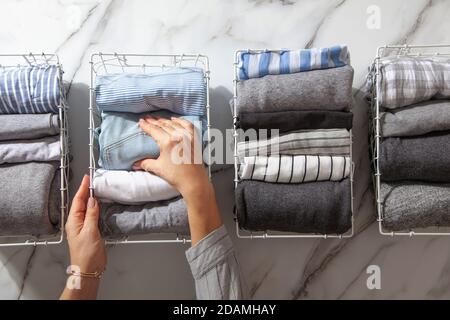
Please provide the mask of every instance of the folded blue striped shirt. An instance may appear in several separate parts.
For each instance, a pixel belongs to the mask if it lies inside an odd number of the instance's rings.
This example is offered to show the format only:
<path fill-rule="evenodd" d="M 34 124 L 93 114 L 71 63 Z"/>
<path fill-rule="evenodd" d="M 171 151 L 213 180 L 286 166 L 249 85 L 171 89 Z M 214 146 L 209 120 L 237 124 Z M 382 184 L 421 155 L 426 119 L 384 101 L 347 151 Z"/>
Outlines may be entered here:
<path fill-rule="evenodd" d="M 60 85 L 60 69 L 55 66 L 47 65 L 34 66 L 11 68 L 0 70 L 0 114 L 29 114 L 52 113 L 58 113 L 58 108 L 61 98 L 60 94 L 61 90 Z"/>
<path fill-rule="evenodd" d="M 149 74 L 130 74 L 126 73 L 118 74 L 101 75 L 96 78 L 96 101 L 99 111 L 140 113 L 165 109 L 179 114 L 201 116 L 205 114 L 206 98 L 206 85 L 203 70 L 198 68 L 174 68 L 169 70 L 157 73 Z"/>
<path fill-rule="evenodd" d="M 238 66 L 238 80 L 246 80 L 252 78 L 259 78 L 268 75 L 288 74 L 319 69 L 323 69 L 346 66 L 350 63 L 349 53 L 346 45 L 337 45 L 326 48 L 317 48 L 294 50 L 270 51 L 257 53 L 247 52 L 243 52 L 239 55 Z"/>

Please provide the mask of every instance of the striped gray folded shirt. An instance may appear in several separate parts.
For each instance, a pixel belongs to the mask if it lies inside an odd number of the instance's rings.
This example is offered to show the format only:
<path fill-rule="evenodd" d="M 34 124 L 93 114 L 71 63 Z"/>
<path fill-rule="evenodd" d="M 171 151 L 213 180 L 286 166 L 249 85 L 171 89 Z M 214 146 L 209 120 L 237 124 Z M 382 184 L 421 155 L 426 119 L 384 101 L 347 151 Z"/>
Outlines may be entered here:
<path fill-rule="evenodd" d="M 382 107 L 389 109 L 397 108 L 432 99 L 445 99 L 450 98 L 450 59 L 441 58 L 409 57 L 390 57 L 381 60 L 381 69 L 382 79 L 379 98 Z"/>
<path fill-rule="evenodd" d="M 207 91 L 203 70 L 199 68 L 177 67 L 149 74 L 131 73 L 105 74 L 97 77 L 95 86 L 96 100 L 97 106 L 101 111 L 118 112 L 141 113 L 155 111 L 162 109 L 168 110 L 183 115 L 203 116 L 205 112 Z"/>
<path fill-rule="evenodd" d="M 60 85 L 61 71 L 58 67 L 51 65 L 40 65 L 27 67 L 7 68 L 0 71 L 0 114 L 25 114 L 58 113 L 61 100 L 61 90 Z"/>
<path fill-rule="evenodd" d="M 351 164 L 350 157 L 338 156 L 316 156 L 300 155 L 296 156 L 280 155 L 275 156 L 263 157 L 245 157 L 240 167 L 240 178 L 244 180 L 256 180 L 274 183 L 298 183 L 322 181 L 339 181 L 346 178 L 350 175 Z"/>
<path fill-rule="evenodd" d="M 252 78 L 259 78 L 268 75 L 288 74 L 313 70 L 340 67 L 350 64 L 350 56 L 346 45 L 335 45 L 335 46 L 323 48 L 315 48 L 295 50 L 267 51 L 263 52 L 243 52 L 239 55 L 238 70 L 238 80 L 246 80 Z"/>
<path fill-rule="evenodd" d="M 302 130 L 294 131 L 265 140 L 256 140 L 239 142 L 237 146 L 237 152 L 238 156 L 241 160 L 245 157 L 251 156 L 286 155 L 350 155 L 350 132 L 345 129 L 318 129 L 316 130 Z"/>

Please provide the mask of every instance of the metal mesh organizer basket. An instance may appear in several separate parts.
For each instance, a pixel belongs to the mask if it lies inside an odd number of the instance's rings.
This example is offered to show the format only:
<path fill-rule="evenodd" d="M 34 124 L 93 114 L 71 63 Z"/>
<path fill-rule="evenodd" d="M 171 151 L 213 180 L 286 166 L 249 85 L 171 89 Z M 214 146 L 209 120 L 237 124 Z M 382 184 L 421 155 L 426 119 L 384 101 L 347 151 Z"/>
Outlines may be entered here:
<path fill-rule="evenodd" d="M 96 76 L 111 73 L 150 73 L 178 66 L 203 68 L 204 74 L 204 80 L 206 84 L 207 92 L 206 99 L 207 141 L 206 145 L 208 158 L 211 154 L 210 111 L 210 100 L 209 85 L 210 77 L 209 60 L 207 56 L 199 54 L 147 54 L 103 53 L 92 54 L 90 63 L 91 67 L 90 97 L 89 114 L 89 135 L 90 165 L 89 165 L 91 181 L 90 190 L 92 196 L 95 191 L 92 183 L 98 157 L 98 151 L 95 147 L 94 142 L 94 130 L 102 120 L 97 112 L 94 86 Z M 179 234 L 148 234 L 144 235 L 128 236 L 120 238 L 109 238 L 105 240 L 107 244 L 134 244 L 157 243 L 187 243 L 191 240 Z M 211 178 L 211 168 L 208 166 L 209 177 Z"/>
<path fill-rule="evenodd" d="M 66 103 L 66 94 L 63 79 L 63 70 L 59 58 L 56 54 L 48 54 L 44 53 L 40 54 L 28 53 L 30 54 L 0 54 L 0 68 L 5 69 L 26 66 L 51 65 L 56 66 L 59 72 L 60 104 L 58 107 L 59 112 L 60 132 L 60 164 L 59 168 L 60 174 L 60 224 L 58 232 L 54 235 L 38 236 L 26 235 L 0 236 L 0 246 L 32 246 L 43 245 L 62 244 L 64 237 L 64 230 L 65 218 L 67 215 L 69 196 L 68 184 L 69 180 L 69 147 L 68 124 L 68 117 L 67 113 L 68 107 Z"/>
<path fill-rule="evenodd" d="M 351 198 L 351 211 L 352 215 L 351 222 L 351 227 L 349 231 L 344 234 L 307 234 L 278 232 L 271 232 L 267 231 L 263 232 L 255 232 L 242 229 L 239 225 L 237 217 L 235 215 L 235 225 L 238 238 L 251 239 L 289 238 L 349 238 L 353 236 L 354 232 L 354 197 L 353 193 L 354 177 L 353 146 L 352 130 L 350 130 L 350 157 L 352 166 L 350 172 Z M 239 182 L 239 164 L 237 150 L 237 145 L 239 137 L 237 122 L 238 119 L 237 114 L 236 103 L 238 95 L 237 87 L 238 79 L 239 57 L 241 53 L 249 52 L 251 53 L 274 52 L 286 51 L 282 49 L 249 49 L 245 50 L 237 50 L 235 53 L 234 69 L 233 94 L 233 124 L 234 146 L 234 176 L 235 188 Z"/>
<path fill-rule="evenodd" d="M 374 172 L 373 179 L 379 228 L 380 234 L 388 236 L 397 236 L 432 235 L 450 235 L 450 228 L 446 227 L 432 227 L 424 229 L 405 230 L 400 232 L 386 231 L 383 226 L 384 213 L 383 212 L 383 205 L 381 197 L 381 175 L 379 161 L 380 144 L 382 140 L 380 119 L 380 111 L 381 107 L 379 101 L 380 91 L 382 80 L 380 71 L 381 59 L 388 57 L 403 56 L 420 57 L 443 56 L 450 57 L 450 45 L 445 44 L 433 45 L 408 45 L 387 45 L 377 48 L 376 56 L 369 72 L 369 79 L 371 83 L 370 98 L 371 103 L 370 116 L 372 120 L 370 123 L 370 139 L 372 163 Z"/>

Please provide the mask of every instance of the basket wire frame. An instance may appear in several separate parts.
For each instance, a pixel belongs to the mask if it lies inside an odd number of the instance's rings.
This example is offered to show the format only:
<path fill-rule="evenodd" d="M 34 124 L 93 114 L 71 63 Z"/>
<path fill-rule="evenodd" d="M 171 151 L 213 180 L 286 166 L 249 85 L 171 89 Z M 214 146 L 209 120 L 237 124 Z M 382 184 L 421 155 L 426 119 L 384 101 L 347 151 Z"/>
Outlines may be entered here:
<path fill-rule="evenodd" d="M 405 45 L 386 45 L 377 48 L 376 56 L 372 65 L 369 75 L 372 79 L 371 113 L 373 118 L 371 124 L 372 128 L 371 132 L 372 158 L 372 163 L 374 170 L 374 184 L 378 225 L 380 234 L 386 236 L 407 236 L 411 237 L 416 236 L 450 236 L 450 231 L 440 231 L 440 226 L 431 227 L 437 231 L 421 231 L 418 229 L 414 229 L 397 232 L 385 230 L 383 226 L 384 213 L 381 195 L 381 175 L 379 162 L 380 156 L 380 144 L 382 140 L 381 131 L 380 105 L 378 97 L 380 96 L 380 89 L 382 81 L 381 70 L 381 59 L 388 57 L 397 56 L 426 57 L 436 57 L 441 56 L 450 57 L 450 44 L 414 45 L 403 44 Z"/>
<path fill-rule="evenodd" d="M 63 69 L 58 56 L 59 55 L 43 53 L 40 54 L 32 53 L 26 54 L 0 54 L 0 61 L 7 61 L 7 64 L 0 63 L 0 69 L 14 68 L 27 66 L 50 65 L 55 65 L 58 69 L 59 73 L 60 101 L 60 105 L 58 106 L 60 127 L 60 164 L 59 168 L 60 174 L 60 225 L 59 230 L 55 235 L 38 236 L 26 235 L 0 236 L 0 247 L 13 246 L 31 246 L 54 245 L 61 244 L 64 239 L 64 232 L 65 218 L 67 214 L 69 199 L 69 191 L 68 187 L 70 167 L 69 142 L 68 106 L 66 102 L 66 94 L 63 79 Z"/>
<path fill-rule="evenodd" d="M 93 179 L 96 168 L 96 159 L 94 147 L 94 132 L 96 125 L 96 116 L 98 117 L 95 99 L 95 77 L 102 74 L 126 72 L 134 72 L 147 73 L 157 70 L 159 71 L 175 67 L 184 66 L 192 66 L 201 67 L 204 72 L 204 78 L 207 90 L 206 100 L 207 132 L 207 163 L 211 158 L 211 123 L 210 119 L 211 115 L 210 96 L 209 88 L 210 78 L 209 58 L 201 54 L 146 54 L 124 53 L 96 53 L 91 56 L 90 66 L 91 70 L 90 83 L 89 124 L 89 142 L 90 160 L 89 164 L 90 180 L 90 195 L 94 196 L 95 191 L 93 185 Z M 171 234 L 149 234 L 137 236 L 126 236 L 119 238 L 106 238 L 104 243 L 113 245 L 122 244 L 178 243 L 183 244 L 191 242 L 190 238 L 178 234 L 174 234 L 175 238 L 166 238 Z M 211 180 L 211 166 L 208 162 L 208 175 Z"/>
<path fill-rule="evenodd" d="M 353 137 L 352 130 L 350 130 L 350 152 L 351 168 L 350 172 L 351 198 L 351 226 L 350 230 L 343 234 L 326 234 L 304 233 L 278 233 L 266 231 L 260 232 L 248 231 L 240 228 L 236 213 L 236 209 L 234 218 L 237 237 L 243 239 L 273 239 L 306 238 L 320 238 L 324 239 L 331 238 L 338 238 L 340 239 L 353 237 L 354 233 L 354 177 L 355 165 L 353 159 Z M 247 49 L 243 50 L 238 50 L 235 52 L 233 88 L 233 125 L 234 147 L 234 177 L 235 189 L 239 182 L 239 162 L 237 148 L 238 140 L 239 136 L 238 132 L 237 123 L 238 118 L 237 111 L 237 100 L 238 94 L 237 89 L 239 65 L 239 56 L 243 53 L 281 52 L 286 50 L 284 49 Z"/>

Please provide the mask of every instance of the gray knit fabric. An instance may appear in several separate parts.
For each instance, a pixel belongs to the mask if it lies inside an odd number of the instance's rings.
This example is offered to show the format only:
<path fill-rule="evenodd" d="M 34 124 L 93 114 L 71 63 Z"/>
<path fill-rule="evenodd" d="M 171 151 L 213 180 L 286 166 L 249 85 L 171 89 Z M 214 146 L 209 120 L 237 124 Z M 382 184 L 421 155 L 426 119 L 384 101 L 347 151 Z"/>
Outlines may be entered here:
<path fill-rule="evenodd" d="M 404 136 L 414 136 L 426 134 L 435 131 L 439 131 L 450 130 L 450 101 L 442 100 L 433 100 L 401 108 L 392 110 L 389 112 L 384 112 L 380 114 L 381 132 L 383 137 Z"/>
<path fill-rule="evenodd" d="M 129 235 L 133 235 L 155 233 L 170 233 L 189 234 L 189 228 L 186 204 L 182 198 L 177 198 L 169 201 L 151 202 L 144 205 L 132 205 L 134 206 L 115 204 L 111 204 L 101 203 L 101 210 L 100 228 L 104 236 L 117 237 Z"/>
<path fill-rule="evenodd" d="M 312 110 L 305 110 L 303 111 L 288 111 L 270 112 L 248 113 L 241 113 L 238 115 L 237 126 L 242 129 L 277 129 L 281 132 L 285 132 L 302 129 L 323 129 L 344 128 L 350 130 L 352 127 L 353 113 L 349 112 Z"/>
<path fill-rule="evenodd" d="M 49 220 L 55 227 L 59 228 L 61 219 L 61 189 L 60 191 L 61 185 L 61 172 L 59 168 L 55 173 L 55 175 L 51 185 L 51 191 L 49 197 Z"/>
<path fill-rule="evenodd" d="M 382 141 L 380 149 L 380 163 L 381 179 L 385 181 L 418 180 L 432 182 L 450 182 L 450 133 L 447 131 L 436 133 L 432 133 L 425 135 L 415 137 L 393 138 L 388 138 Z"/>
<path fill-rule="evenodd" d="M 36 139 L 59 134 L 59 116 L 56 114 L 10 114 L 6 115 L 0 115 L 0 141 L 27 139 Z"/>
<path fill-rule="evenodd" d="M 43 138 L 31 140 L 18 140 L 0 141 L 0 164 L 7 163 L 18 163 L 36 161 L 56 161 L 60 160 L 61 149 L 60 146 L 60 136 L 51 136 Z"/>
<path fill-rule="evenodd" d="M 346 111 L 350 109 L 352 102 L 352 93 L 353 69 L 350 65 L 344 67 L 282 75 L 268 75 L 262 78 L 251 79 L 237 82 L 237 112 L 261 112 L 303 110 L 323 110 Z"/>
<path fill-rule="evenodd" d="M 0 165 L 0 235 L 46 235 L 55 234 L 57 231 L 56 227 L 51 223 L 50 218 L 58 216 L 57 209 L 57 205 L 54 200 L 55 192 L 51 187 L 59 164 L 56 162 L 47 162 L 43 163 L 33 162 L 10 165 Z M 53 193 L 51 197 L 49 193 Z"/>
<path fill-rule="evenodd" d="M 406 182 L 402 183 L 381 183 L 381 198 L 383 205 L 383 216 L 384 214 L 383 226 L 390 231 L 407 231 L 414 228 L 423 228 L 433 226 L 450 226 L 450 184 L 427 184 L 414 182 Z"/>
<path fill-rule="evenodd" d="M 349 179 L 345 179 L 340 182 L 315 182 L 298 185 L 286 184 L 276 184 L 249 180 L 240 182 L 235 191 L 237 216 L 240 226 L 245 229 L 255 231 L 264 231 L 269 230 L 304 233 L 337 234 L 345 233 L 351 226 L 351 192 Z"/>

